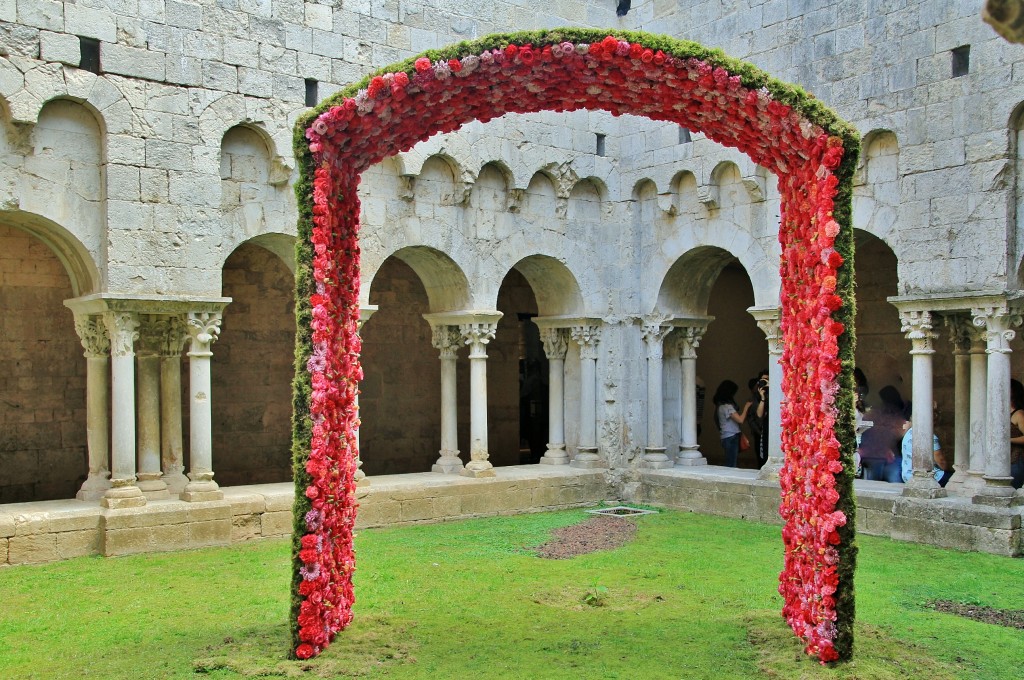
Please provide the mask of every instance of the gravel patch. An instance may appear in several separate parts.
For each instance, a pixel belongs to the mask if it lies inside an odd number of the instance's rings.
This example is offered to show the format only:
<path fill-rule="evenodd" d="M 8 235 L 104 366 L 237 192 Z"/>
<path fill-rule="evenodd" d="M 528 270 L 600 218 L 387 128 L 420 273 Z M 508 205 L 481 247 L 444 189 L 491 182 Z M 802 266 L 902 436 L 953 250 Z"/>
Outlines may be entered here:
<path fill-rule="evenodd" d="M 550 540 L 536 549 L 536 555 L 546 559 L 569 559 L 573 557 L 598 551 L 617 548 L 631 541 L 635 536 L 637 528 L 633 521 L 612 516 L 595 516 L 583 522 L 555 530 Z"/>

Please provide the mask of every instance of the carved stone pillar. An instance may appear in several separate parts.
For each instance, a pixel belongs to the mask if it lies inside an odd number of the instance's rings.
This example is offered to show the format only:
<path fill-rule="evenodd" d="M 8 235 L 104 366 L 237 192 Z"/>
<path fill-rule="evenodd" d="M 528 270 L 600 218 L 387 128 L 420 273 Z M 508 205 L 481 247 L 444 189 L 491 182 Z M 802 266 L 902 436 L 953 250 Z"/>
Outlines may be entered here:
<path fill-rule="evenodd" d="M 946 486 L 946 492 L 961 495 L 970 464 L 970 352 L 974 327 L 970 320 L 960 316 L 946 316 L 945 320 L 950 332 L 950 342 L 953 348 L 954 368 L 954 472 Z"/>
<path fill-rule="evenodd" d="M 642 467 L 653 469 L 671 468 L 674 464 L 665 453 L 664 437 L 663 392 L 663 373 L 664 339 L 668 332 L 672 330 L 671 326 L 655 323 L 647 323 L 641 328 L 647 352 L 647 445 L 643 456 Z"/>
<path fill-rule="evenodd" d="M 985 485 L 984 475 L 987 457 L 986 451 L 987 443 L 987 395 L 988 385 L 987 342 L 985 329 L 974 326 L 972 318 L 971 323 L 973 330 L 969 352 L 970 370 L 970 406 L 969 463 L 966 476 L 963 481 L 962 495 L 972 497 L 978 493 Z"/>
<path fill-rule="evenodd" d="M 179 496 L 184 490 L 188 482 L 184 469 L 181 406 L 181 354 L 188 336 L 185 319 L 179 315 L 163 316 L 159 323 L 160 344 L 159 348 L 160 366 L 160 449 L 162 476 L 170 495 Z"/>
<path fill-rule="evenodd" d="M 223 493 L 213 479 L 212 458 L 211 360 L 212 355 L 211 346 L 220 333 L 221 312 L 188 312 L 187 330 L 192 343 L 188 352 L 190 371 L 190 464 L 189 481 L 181 495 L 181 499 L 187 501 L 206 501 L 223 499 Z"/>
<path fill-rule="evenodd" d="M 931 311 L 913 310 L 900 310 L 902 331 L 911 342 L 912 368 L 913 373 L 912 382 L 912 460 L 913 472 L 904 489 L 904 495 L 922 498 L 934 498 L 943 497 L 947 494 L 934 478 L 933 439 L 934 435 L 933 418 L 933 342 L 937 335 L 933 330 Z"/>
<path fill-rule="evenodd" d="M 546 452 L 539 462 L 548 465 L 566 465 L 570 462 L 566 450 L 564 436 L 564 362 L 568 345 L 568 332 L 561 328 L 540 328 L 540 336 L 549 365 L 549 434 Z"/>
<path fill-rule="evenodd" d="M 135 371 L 134 341 L 138 338 L 139 320 L 134 312 L 108 312 L 103 316 L 110 340 L 112 381 L 111 445 L 112 467 L 111 488 L 106 490 L 101 501 L 103 507 L 114 509 L 145 506 L 145 498 L 136 484 Z"/>
<path fill-rule="evenodd" d="M 580 439 L 576 455 L 571 462 L 572 467 L 585 468 L 603 468 L 607 466 L 598 454 L 597 435 L 596 384 L 596 367 L 598 356 L 597 347 L 600 337 L 600 327 L 596 325 L 578 325 L 571 328 L 572 339 L 580 346 L 580 378 L 581 382 L 580 397 Z"/>
<path fill-rule="evenodd" d="M 161 433 L 160 392 L 159 319 L 147 315 L 141 326 L 141 337 L 136 357 L 138 382 L 137 397 L 137 430 L 138 486 L 147 499 L 164 499 L 170 496 L 166 482 L 161 477 Z"/>
<path fill-rule="evenodd" d="M 973 309 L 974 325 L 985 328 L 986 333 L 987 375 L 987 391 L 986 454 L 984 484 L 972 498 L 974 503 L 1008 506 L 1016 502 L 1010 471 L 1009 414 L 1010 349 L 1009 344 L 1015 335 L 1014 328 L 1021 324 L 1021 315 L 1003 305 Z"/>
<path fill-rule="evenodd" d="M 706 328 L 702 326 L 684 326 L 678 330 L 678 347 L 680 362 L 681 380 L 680 445 L 676 465 L 683 467 L 708 464 L 706 458 L 701 455 L 697 438 L 697 397 L 696 368 L 697 350 Z"/>
<path fill-rule="evenodd" d="M 457 352 L 463 341 L 458 327 L 446 324 L 435 324 L 432 328 L 432 345 L 439 350 L 441 365 L 441 445 L 437 462 L 431 468 L 433 472 L 448 474 L 459 474 L 465 467 L 460 457 L 457 441 Z"/>
<path fill-rule="evenodd" d="M 498 322 L 473 322 L 460 324 L 460 330 L 465 342 L 470 348 L 471 428 L 471 440 L 470 461 L 460 473 L 464 476 L 473 477 L 494 477 L 493 465 L 489 462 L 487 408 L 486 345 L 495 337 Z"/>
<path fill-rule="evenodd" d="M 361 425 L 361 413 L 359 407 L 359 395 L 361 390 L 357 388 L 355 396 L 355 408 L 358 416 L 357 425 L 355 432 L 356 448 L 356 459 L 355 457 L 356 470 L 354 474 L 354 480 L 357 487 L 362 487 L 369 486 L 370 482 L 367 478 L 365 472 L 361 469 L 363 465 L 361 458 L 361 448 L 359 436 Z M 360 306 L 360 317 L 357 322 L 357 332 L 361 333 L 362 327 L 378 309 L 377 305 Z"/>
<path fill-rule="evenodd" d="M 87 365 L 86 406 L 88 463 L 88 476 L 76 496 L 79 500 L 98 501 L 111 486 L 109 463 L 110 442 L 108 421 L 109 399 L 109 363 L 110 343 L 102 316 L 90 314 L 75 314 L 75 328 L 83 347 Z"/>
<path fill-rule="evenodd" d="M 769 383 L 767 399 L 768 416 L 767 431 L 762 433 L 761 437 L 767 437 L 767 460 L 758 473 L 758 479 L 767 480 L 778 480 L 781 469 L 785 462 L 781 444 L 782 412 L 786 401 L 782 388 L 783 377 L 782 368 L 783 339 L 781 330 L 780 313 L 778 309 L 766 309 L 752 312 L 759 327 L 766 336 L 769 358 Z"/>

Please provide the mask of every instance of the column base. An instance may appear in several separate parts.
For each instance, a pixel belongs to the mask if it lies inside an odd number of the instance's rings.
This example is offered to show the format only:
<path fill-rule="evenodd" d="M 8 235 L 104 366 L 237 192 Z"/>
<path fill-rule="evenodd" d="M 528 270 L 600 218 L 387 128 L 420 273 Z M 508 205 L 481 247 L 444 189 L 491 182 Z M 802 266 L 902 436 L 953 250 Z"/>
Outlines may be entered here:
<path fill-rule="evenodd" d="M 598 455 L 596 448 L 586 447 L 578 449 L 577 455 L 570 462 L 571 467 L 583 469 L 602 469 L 608 467 L 607 463 Z"/>
<path fill-rule="evenodd" d="M 191 502 L 197 502 L 223 500 L 224 496 L 217 483 L 210 479 L 198 479 L 189 482 L 179 497 L 182 501 Z"/>
<path fill-rule="evenodd" d="M 459 474 L 465 469 L 465 465 L 459 456 L 459 451 L 441 450 L 439 459 L 430 467 L 432 472 L 443 474 Z"/>
<path fill-rule="evenodd" d="M 539 463 L 546 465 L 567 465 L 571 462 L 563 444 L 556 444 L 548 443 L 546 453 L 540 458 Z"/>
<path fill-rule="evenodd" d="M 98 473 L 90 473 L 88 477 L 76 495 L 76 499 L 84 501 L 98 501 L 103 497 L 106 491 L 113 486 L 109 480 L 110 472 L 105 470 Z"/>
<path fill-rule="evenodd" d="M 127 484 L 116 485 L 107 490 L 100 502 L 101 506 L 108 509 L 124 509 L 128 508 L 141 507 L 146 505 L 146 500 L 141 491 L 132 481 L 124 480 L 117 481 L 127 481 Z"/>
<path fill-rule="evenodd" d="M 760 469 L 757 476 L 757 480 L 768 481 L 777 481 L 779 480 L 784 461 L 778 458 L 769 457 L 765 463 Z"/>
<path fill-rule="evenodd" d="M 698 446 L 694 445 L 688 446 L 681 446 L 675 461 L 675 466 L 680 467 L 687 467 L 707 465 L 707 459 L 701 453 Z"/>
<path fill-rule="evenodd" d="M 936 483 L 935 488 L 931 488 L 922 486 L 910 486 L 909 482 L 901 494 L 905 497 L 924 499 L 934 499 L 947 497 L 947 491 Z"/>
<path fill-rule="evenodd" d="M 496 475 L 492 464 L 485 460 L 472 460 L 458 473 L 462 476 L 474 478 L 480 478 L 495 477 Z"/>
<path fill-rule="evenodd" d="M 165 484 L 168 491 L 171 496 L 178 496 L 183 492 L 189 481 L 183 472 L 184 468 L 181 465 L 168 468 L 161 478 Z"/>
<path fill-rule="evenodd" d="M 966 471 L 958 470 L 954 464 L 954 473 L 948 482 L 945 488 L 947 494 L 959 496 L 964 495 L 964 487 L 967 477 Z"/>
<path fill-rule="evenodd" d="M 161 478 L 159 473 L 142 473 L 138 475 L 137 486 L 148 500 L 157 500 L 170 498 L 170 494 L 168 490 L 167 485 Z"/>
<path fill-rule="evenodd" d="M 984 479 L 986 485 L 977 491 L 971 498 L 972 504 L 1000 507 L 1012 507 L 1024 503 L 1024 496 L 1018 495 L 1016 490 L 1011 486 L 1012 477 L 985 477 Z"/>
<path fill-rule="evenodd" d="M 652 469 L 665 469 L 674 467 L 674 463 L 668 457 L 665 453 L 665 447 L 647 447 L 645 450 L 641 464 L 641 468 Z"/>

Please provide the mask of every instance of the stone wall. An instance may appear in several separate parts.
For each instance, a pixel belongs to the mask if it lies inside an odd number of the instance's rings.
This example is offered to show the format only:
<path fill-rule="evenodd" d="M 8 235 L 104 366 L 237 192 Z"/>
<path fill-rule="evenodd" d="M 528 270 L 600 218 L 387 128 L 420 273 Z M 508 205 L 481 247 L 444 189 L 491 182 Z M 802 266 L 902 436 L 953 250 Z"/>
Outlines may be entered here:
<path fill-rule="evenodd" d="M 64 267 L 51 250 L 34 236 L 0 222 L 0 503 L 74 497 L 87 471 L 85 436 L 85 359 L 76 335 L 72 316 L 63 308 L 62 301 L 71 296 L 71 285 Z"/>

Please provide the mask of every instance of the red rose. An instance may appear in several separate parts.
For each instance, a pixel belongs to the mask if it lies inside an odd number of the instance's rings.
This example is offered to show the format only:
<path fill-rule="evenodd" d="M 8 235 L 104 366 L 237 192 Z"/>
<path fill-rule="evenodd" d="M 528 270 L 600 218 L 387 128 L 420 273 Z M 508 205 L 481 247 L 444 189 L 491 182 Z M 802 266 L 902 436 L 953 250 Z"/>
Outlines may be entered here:
<path fill-rule="evenodd" d="M 314 654 L 314 649 L 311 644 L 303 643 L 297 647 L 295 654 L 297 658 L 303 660 L 311 658 Z"/>
<path fill-rule="evenodd" d="M 414 65 L 417 72 L 424 73 L 432 69 L 432 64 L 429 58 L 424 57 L 420 57 L 415 61 Z"/>
<path fill-rule="evenodd" d="M 463 68 L 463 64 L 457 59 L 453 58 L 448 61 L 448 64 L 451 72 L 460 72 Z"/>

